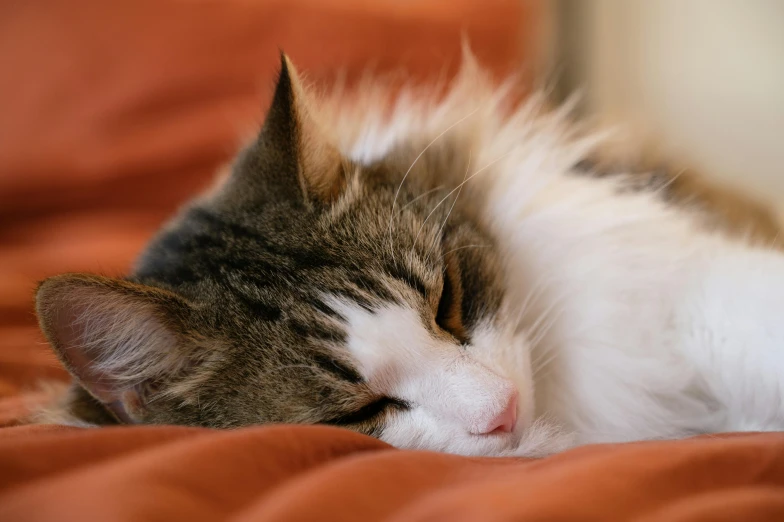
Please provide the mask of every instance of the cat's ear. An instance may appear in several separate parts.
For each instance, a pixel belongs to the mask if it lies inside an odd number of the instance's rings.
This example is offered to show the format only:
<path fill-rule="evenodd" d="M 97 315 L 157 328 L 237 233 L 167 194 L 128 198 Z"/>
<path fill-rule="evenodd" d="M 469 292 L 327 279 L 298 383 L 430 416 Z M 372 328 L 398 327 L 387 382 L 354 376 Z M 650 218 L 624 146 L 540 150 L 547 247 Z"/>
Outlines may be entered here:
<path fill-rule="evenodd" d="M 185 340 L 186 322 L 191 312 L 191 306 L 174 293 L 127 281 L 83 274 L 67 274 L 50 278 L 41 283 L 36 294 L 36 310 L 41 328 L 61 361 L 82 386 L 121 420 L 127 423 L 139 422 L 144 416 L 148 398 L 158 385 L 179 372 L 189 363 L 191 348 Z"/>
<path fill-rule="evenodd" d="M 341 165 L 341 156 L 315 112 L 313 102 L 303 85 L 294 67 L 285 54 L 281 54 L 280 71 L 272 102 L 265 121 L 255 143 L 245 154 L 245 161 L 236 166 L 235 176 L 242 178 L 239 185 L 261 187 L 262 191 L 281 197 L 297 198 L 305 203 L 316 202 L 332 202 L 341 192 L 345 183 Z"/>

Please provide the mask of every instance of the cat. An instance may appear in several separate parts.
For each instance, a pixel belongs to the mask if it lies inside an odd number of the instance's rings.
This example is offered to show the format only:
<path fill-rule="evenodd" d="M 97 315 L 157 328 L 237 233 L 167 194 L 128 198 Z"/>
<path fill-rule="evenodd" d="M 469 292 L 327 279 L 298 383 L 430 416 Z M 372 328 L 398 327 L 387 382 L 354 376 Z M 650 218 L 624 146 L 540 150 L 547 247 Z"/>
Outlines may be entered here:
<path fill-rule="evenodd" d="M 676 176 L 660 172 L 603 175 L 590 161 L 603 139 L 570 120 L 568 109 L 549 110 L 536 94 L 517 103 L 507 83 L 496 87 L 469 54 L 446 94 L 391 97 L 368 85 L 352 96 L 320 97 L 305 85 L 284 55 L 271 106 L 258 136 L 240 152 L 219 184 L 183 208 L 152 240 L 128 277 L 117 279 L 87 274 L 64 274 L 42 281 L 36 293 L 36 309 L 42 331 L 74 380 L 58 411 L 60 422 L 89 426 L 113 424 L 175 424 L 229 429 L 270 423 L 329 424 L 377 437 L 397 447 L 489 456 L 543 456 L 582 444 L 670 438 L 727 431 L 784 429 L 784 255 L 768 244 L 731 231 L 724 200 L 700 196 Z M 745 223 L 769 231 L 778 227 L 760 214 Z"/>

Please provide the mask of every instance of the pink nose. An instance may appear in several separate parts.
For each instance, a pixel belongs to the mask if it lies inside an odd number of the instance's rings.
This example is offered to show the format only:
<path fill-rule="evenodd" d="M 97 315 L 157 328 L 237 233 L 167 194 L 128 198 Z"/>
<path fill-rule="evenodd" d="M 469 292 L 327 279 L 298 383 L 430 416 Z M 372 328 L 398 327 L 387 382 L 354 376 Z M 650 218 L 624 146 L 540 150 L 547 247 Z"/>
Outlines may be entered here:
<path fill-rule="evenodd" d="M 516 424 L 517 412 L 518 394 L 515 390 L 509 397 L 506 405 L 497 416 L 487 423 L 487 429 L 479 434 L 495 434 L 508 433 L 512 432 Z"/>

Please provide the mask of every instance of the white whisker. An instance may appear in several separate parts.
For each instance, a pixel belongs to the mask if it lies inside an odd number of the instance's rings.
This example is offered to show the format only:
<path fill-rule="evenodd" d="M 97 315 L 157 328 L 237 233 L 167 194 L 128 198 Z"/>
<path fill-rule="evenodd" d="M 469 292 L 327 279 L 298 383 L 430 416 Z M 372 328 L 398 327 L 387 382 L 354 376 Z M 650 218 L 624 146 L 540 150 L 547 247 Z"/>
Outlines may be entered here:
<path fill-rule="evenodd" d="M 547 278 L 538 278 L 531 289 L 527 294 L 525 299 L 522 304 L 515 324 L 519 325 L 531 305 L 532 307 L 535 302 L 545 291 L 550 283 L 552 283 L 553 277 L 549 277 Z"/>
<path fill-rule="evenodd" d="M 441 258 L 442 259 L 446 256 L 452 253 L 463 249 L 474 248 L 488 248 L 491 246 L 489 245 L 485 245 L 474 244 L 470 245 L 465 245 L 451 249 L 442 255 Z"/>
<path fill-rule="evenodd" d="M 435 237 L 433 244 L 429 250 L 425 260 L 426 264 L 433 250 L 437 244 L 442 235 L 443 230 L 459 198 L 462 191 L 462 182 L 460 186 L 461 187 L 456 196 Z M 471 150 L 469 153 L 466 170 L 464 174 L 463 181 L 465 181 L 471 166 Z"/>
<path fill-rule="evenodd" d="M 551 330 L 554 326 L 557 321 L 562 315 L 562 309 L 556 313 L 551 315 L 546 322 L 541 324 L 543 325 L 540 328 L 529 341 L 531 345 L 532 349 L 535 349 L 544 338 Z M 537 360 L 541 358 L 542 354 L 540 354 Z"/>
<path fill-rule="evenodd" d="M 552 362 L 557 358 L 560 352 L 554 349 L 550 355 L 550 356 L 543 361 L 538 364 L 533 370 L 532 377 L 534 379 L 539 376 L 540 372 L 548 366 Z"/>
<path fill-rule="evenodd" d="M 544 320 L 549 318 L 550 315 L 558 304 L 560 304 L 560 299 L 553 299 L 553 301 L 542 311 L 534 322 L 528 330 L 530 332 L 536 334 L 541 325 Z"/>
<path fill-rule="evenodd" d="M 388 227 L 389 244 L 391 250 L 391 232 L 395 206 L 401 190 L 404 183 L 412 169 L 429 148 L 448 132 L 461 123 L 470 117 L 478 111 L 480 107 L 477 107 L 466 115 L 450 125 L 429 143 L 425 147 L 417 156 L 414 160 L 411 165 L 405 173 L 398 187 L 393 200 Z"/>
<path fill-rule="evenodd" d="M 467 178 L 440 200 L 427 216 L 420 227 L 418 232 L 414 240 L 414 246 L 415 246 L 422 231 L 426 223 L 433 214 L 439 207 L 447 199 L 456 191 L 458 190 L 469 181 L 479 174 L 483 172 L 513 152 L 513 150 L 509 150 L 477 171 Z"/>
<path fill-rule="evenodd" d="M 440 185 L 428 190 L 417 196 L 410 201 L 400 207 L 400 212 L 422 198 L 432 193 L 443 189 L 445 185 Z"/>

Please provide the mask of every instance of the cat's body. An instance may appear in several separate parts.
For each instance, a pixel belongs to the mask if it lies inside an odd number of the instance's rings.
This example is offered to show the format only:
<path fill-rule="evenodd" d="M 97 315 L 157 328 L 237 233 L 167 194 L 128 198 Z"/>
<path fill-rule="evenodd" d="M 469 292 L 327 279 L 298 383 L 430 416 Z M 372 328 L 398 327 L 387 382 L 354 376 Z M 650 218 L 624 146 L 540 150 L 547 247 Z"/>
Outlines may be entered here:
<path fill-rule="evenodd" d="M 383 111 L 383 96 L 370 90 L 347 105 L 312 103 L 285 65 L 272 109 L 258 140 L 241 154 L 230 177 L 187 209 L 152 242 L 128 282 L 90 276 L 60 276 L 43 283 L 37 298 L 43 330 L 77 381 L 66 407 L 84 422 L 175 423 L 229 428 L 271 422 L 331 423 L 374 435 L 397 446 L 470 454 L 538 455 L 583 443 L 638 440 L 727 431 L 784 429 L 784 254 L 729 231 L 720 208 L 684 203 L 676 176 L 640 184 L 628 176 L 596 176 L 579 168 L 596 146 L 595 138 L 577 133 L 560 113 L 542 113 L 534 100 L 509 111 L 501 91 L 489 88 L 476 68 L 469 63 L 444 100 L 407 100 Z"/>

